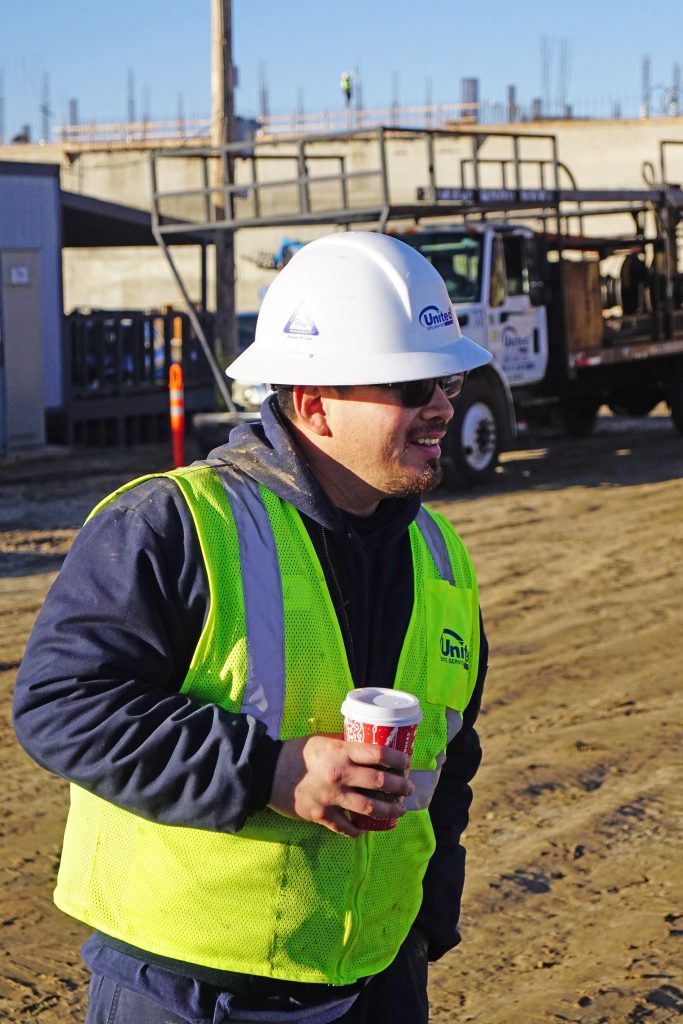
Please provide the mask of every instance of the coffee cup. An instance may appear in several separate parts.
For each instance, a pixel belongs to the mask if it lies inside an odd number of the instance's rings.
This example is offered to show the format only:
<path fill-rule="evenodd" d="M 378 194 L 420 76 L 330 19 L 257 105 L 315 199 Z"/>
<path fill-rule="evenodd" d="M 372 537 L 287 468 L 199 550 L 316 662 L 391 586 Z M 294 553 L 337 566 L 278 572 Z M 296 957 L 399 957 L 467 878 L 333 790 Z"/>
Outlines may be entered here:
<path fill-rule="evenodd" d="M 375 687 L 366 687 L 353 690 L 348 693 L 341 707 L 344 718 L 344 737 L 346 741 L 374 744 L 400 750 L 410 756 L 412 753 L 417 727 L 422 717 L 418 699 L 410 693 L 389 688 Z M 350 819 L 357 827 L 370 831 L 385 831 L 396 827 L 398 818 L 377 818 L 350 812 Z M 359 790 L 369 796 L 393 802 L 401 799 L 395 794 L 388 794 L 375 790 Z M 395 770 L 386 768 L 383 770 L 401 774 Z"/>

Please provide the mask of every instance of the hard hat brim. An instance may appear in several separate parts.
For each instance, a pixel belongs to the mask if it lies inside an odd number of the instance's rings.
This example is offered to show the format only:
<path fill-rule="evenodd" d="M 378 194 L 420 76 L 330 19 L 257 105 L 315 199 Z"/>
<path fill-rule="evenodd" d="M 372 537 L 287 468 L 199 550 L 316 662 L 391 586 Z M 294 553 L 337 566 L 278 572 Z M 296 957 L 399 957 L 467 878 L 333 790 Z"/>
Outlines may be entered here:
<path fill-rule="evenodd" d="M 350 360 L 348 353 L 332 358 L 328 352 L 321 360 L 314 353 L 271 350 L 267 352 L 252 344 L 231 363 L 225 371 L 228 376 L 244 384 L 266 383 L 287 385 L 304 384 L 328 386 L 385 383 L 441 377 L 478 368 L 492 361 L 491 353 L 468 337 L 462 335 L 452 344 L 429 351 L 369 354 L 361 359 Z"/>

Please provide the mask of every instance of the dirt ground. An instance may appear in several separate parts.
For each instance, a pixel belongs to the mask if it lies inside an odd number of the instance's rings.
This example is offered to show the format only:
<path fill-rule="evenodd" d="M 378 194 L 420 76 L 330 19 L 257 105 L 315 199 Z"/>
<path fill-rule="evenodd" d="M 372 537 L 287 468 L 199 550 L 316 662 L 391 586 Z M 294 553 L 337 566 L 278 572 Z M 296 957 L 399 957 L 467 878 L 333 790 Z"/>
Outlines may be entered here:
<path fill-rule="evenodd" d="M 441 491 L 430 500 L 459 527 L 478 565 L 482 603 L 491 643 L 490 670 L 480 728 L 485 750 L 467 839 L 468 875 L 462 923 L 463 943 L 431 970 L 432 1021 L 492 1024 L 581 1021 L 587 1024 L 661 1024 L 683 1017 L 681 790 L 683 442 L 662 416 L 638 423 L 601 417 L 596 435 L 582 442 L 529 434 L 505 458 L 492 487 L 454 499 Z M 83 1021 L 86 977 L 77 952 L 88 931 L 53 908 L 51 898 L 67 802 L 67 785 L 33 765 L 12 737 L 9 699 L 26 637 L 75 531 L 93 504 L 120 481 L 167 464 L 167 452 L 157 448 L 128 453 L 66 453 L 0 462 L 0 718 L 3 740 L 0 750 L 1 911 L 0 1020 L 54 1024 Z"/>

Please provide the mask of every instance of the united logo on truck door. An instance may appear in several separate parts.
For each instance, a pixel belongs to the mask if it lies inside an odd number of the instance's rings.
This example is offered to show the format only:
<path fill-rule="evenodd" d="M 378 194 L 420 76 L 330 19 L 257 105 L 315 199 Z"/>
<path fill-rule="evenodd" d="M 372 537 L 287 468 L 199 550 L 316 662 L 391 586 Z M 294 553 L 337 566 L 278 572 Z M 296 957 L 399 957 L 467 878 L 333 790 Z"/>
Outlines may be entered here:
<path fill-rule="evenodd" d="M 530 374 L 534 372 L 537 360 L 534 354 L 531 332 L 519 333 L 514 326 L 509 325 L 502 328 L 501 339 L 502 350 L 500 356 L 501 367 L 508 378 L 511 382 L 520 382 L 529 378 Z"/>
<path fill-rule="evenodd" d="M 530 337 L 527 335 L 519 335 L 513 327 L 505 326 L 502 332 L 502 342 L 504 349 L 508 350 L 512 349 L 520 353 L 528 353 L 530 348 Z"/>
<path fill-rule="evenodd" d="M 451 664 L 458 665 L 462 665 L 467 671 L 469 668 L 470 654 L 468 646 L 462 637 L 454 631 L 448 628 L 444 628 L 441 635 L 441 661 Z"/>

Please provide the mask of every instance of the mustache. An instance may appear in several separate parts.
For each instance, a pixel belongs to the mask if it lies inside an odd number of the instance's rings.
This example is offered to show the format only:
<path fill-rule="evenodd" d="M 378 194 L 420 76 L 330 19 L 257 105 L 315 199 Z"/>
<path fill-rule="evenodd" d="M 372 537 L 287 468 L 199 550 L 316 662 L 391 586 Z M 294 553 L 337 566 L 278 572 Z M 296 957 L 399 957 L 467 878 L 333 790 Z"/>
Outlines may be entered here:
<path fill-rule="evenodd" d="M 407 437 L 408 441 L 413 441 L 417 439 L 431 436 L 431 432 L 440 433 L 444 433 L 447 429 L 449 422 L 441 418 L 432 420 L 428 424 L 424 425 L 419 428 L 415 428 L 408 433 Z"/>

